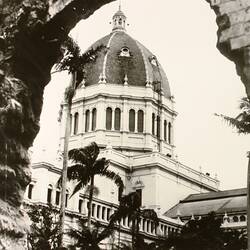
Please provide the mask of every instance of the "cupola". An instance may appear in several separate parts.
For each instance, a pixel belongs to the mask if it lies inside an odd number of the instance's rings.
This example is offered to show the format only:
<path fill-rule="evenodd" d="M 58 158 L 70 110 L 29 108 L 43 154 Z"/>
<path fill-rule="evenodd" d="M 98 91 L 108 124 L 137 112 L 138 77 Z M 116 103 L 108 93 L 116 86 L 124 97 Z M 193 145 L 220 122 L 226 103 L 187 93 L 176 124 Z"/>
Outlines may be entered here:
<path fill-rule="evenodd" d="M 124 31 L 126 30 L 125 25 L 126 27 L 126 19 L 127 19 L 125 15 L 121 10 L 121 4 L 119 4 L 119 10 L 114 14 L 113 19 L 113 30 L 111 31 L 115 31 L 119 30 Z"/>

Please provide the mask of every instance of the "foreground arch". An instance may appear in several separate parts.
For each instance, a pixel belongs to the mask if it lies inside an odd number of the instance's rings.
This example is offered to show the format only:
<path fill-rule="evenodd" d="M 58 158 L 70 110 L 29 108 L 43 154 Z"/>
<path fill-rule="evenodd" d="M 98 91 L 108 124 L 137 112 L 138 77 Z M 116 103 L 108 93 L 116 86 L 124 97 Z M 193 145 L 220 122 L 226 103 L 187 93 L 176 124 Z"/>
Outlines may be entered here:
<path fill-rule="evenodd" d="M 20 209 L 25 189 L 30 181 L 30 175 L 28 149 L 32 144 L 39 130 L 39 122 L 42 106 L 44 88 L 50 80 L 50 70 L 61 55 L 60 47 L 66 39 L 71 29 L 82 19 L 86 19 L 100 7 L 115 0 L 14 0 L 12 1 L 0 1 L 0 7 L 2 15 L 0 25 L 0 156 L 0 180 L 3 187 L 0 191 L 0 248 L 9 249 L 24 249 L 23 237 L 28 230 L 25 216 Z M 217 17 L 218 31 L 218 40 L 217 47 L 222 54 L 235 63 L 237 72 L 246 88 L 247 94 L 250 98 L 250 0 L 206 0 L 214 11 Z"/>

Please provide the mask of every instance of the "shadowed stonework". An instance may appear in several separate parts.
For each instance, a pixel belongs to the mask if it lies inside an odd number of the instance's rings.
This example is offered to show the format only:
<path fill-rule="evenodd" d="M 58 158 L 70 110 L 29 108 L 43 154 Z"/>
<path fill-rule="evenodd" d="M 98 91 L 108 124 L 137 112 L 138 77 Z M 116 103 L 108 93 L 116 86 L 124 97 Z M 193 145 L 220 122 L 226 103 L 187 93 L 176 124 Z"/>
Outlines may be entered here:
<path fill-rule="evenodd" d="M 211 8 L 215 11 L 216 15 L 216 20 L 218 27 L 218 33 L 217 31 L 218 38 L 217 47 L 222 54 L 235 63 L 237 72 L 245 86 L 248 97 L 250 96 L 250 0 L 207 0 L 210 4 Z"/>
<path fill-rule="evenodd" d="M 28 148 L 32 145 L 39 130 L 39 123 L 43 100 L 43 94 L 44 88 L 50 80 L 50 71 L 52 67 L 61 57 L 61 45 L 66 40 L 71 29 L 77 24 L 79 20 L 89 17 L 94 11 L 112 0 L 76 0 L 72 1 L 30 0 L 9 0 L 0 2 L 1 15 L 0 30 L 0 136 L 0 181 L 1 185 L 0 198 L 0 249 L 25 249 L 24 239 L 25 233 L 28 229 L 28 221 L 24 213 L 20 208 L 22 201 L 24 192 L 31 178 L 30 174 Z"/>

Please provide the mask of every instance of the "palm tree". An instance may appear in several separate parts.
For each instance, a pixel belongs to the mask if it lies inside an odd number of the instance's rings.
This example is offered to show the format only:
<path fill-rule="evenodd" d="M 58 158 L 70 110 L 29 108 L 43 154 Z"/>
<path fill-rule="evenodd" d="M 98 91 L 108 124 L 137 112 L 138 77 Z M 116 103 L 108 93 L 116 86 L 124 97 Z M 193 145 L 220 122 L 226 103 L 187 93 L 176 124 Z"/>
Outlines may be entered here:
<path fill-rule="evenodd" d="M 157 227 L 159 222 L 159 221 L 158 217 L 156 213 L 153 209 L 141 209 L 141 199 L 140 195 L 136 192 L 132 192 L 127 195 L 123 196 L 120 200 L 120 204 L 117 210 L 111 215 L 110 222 L 111 224 L 116 222 L 120 222 L 121 218 L 127 217 L 131 219 L 132 221 L 132 249 L 136 249 L 137 240 L 139 235 L 139 229 L 141 218 L 152 220 Z"/>
<path fill-rule="evenodd" d="M 71 196 L 72 196 L 84 187 L 90 182 L 89 191 L 88 216 L 88 227 L 90 228 L 91 223 L 92 205 L 94 186 L 94 177 L 97 175 L 103 176 L 109 179 L 114 181 L 119 188 L 119 192 L 122 192 L 124 188 L 123 182 L 120 176 L 116 173 L 108 169 L 109 161 L 105 158 L 97 159 L 100 151 L 98 145 L 94 142 L 83 148 L 69 150 L 69 159 L 72 160 L 73 165 L 69 166 L 67 170 L 67 177 L 69 181 L 74 180 L 78 181 L 74 188 Z"/>
<path fill-rule="evenodd" d="M 221 114 L 214 114 L 221 117 L 231 126 L 237 129 L 237 132 L 241 134 L 246 134 L 250 133 L 250 102 L 248 98 L 249 97 L 246 97 L 242 98 L 239 105 L 239 109 L 242 111 L 234 118 Z"/>
<path fill-rule="evenodd" d="M 91 228 L 87 226 L 86 225 L 86 219 L 79 219 L 78 224 L 78 229 L 71 229 L 67 234 L 77 242 L 73 245 L 73 247 L 77 247 L 77 249 L 84 250 L 100 250 L 99 243 L 106 238 L 110 236 L 113 232 L 113 227 L 110 226 L 104 227 L 98 222 L 93 222 L 92 226 Z"/>
<path fill-rule="evenodd" d="M 250 132 L 250 99 L 247 97 L 245 97 L 241 99 L 240 103 L 239 108 L 241 111 L 238 116 L 234 118 L 226 116 L 227 115 L 221 115 L 216 114 L 216 115 L 221 117 L 231 126 L 237 129 L 237 132 L 241 134 L 249 134 Z M 250 249 L 250 150 L 248 153 L 249 162 L 248 163 L 247 183 L 247 187 L 248 191 L 247 192 L 248 200 L 247 205 L 248 203 L 247 212 L 247 222 L 248 242 L 248 246 Z"/>
<path fill-rule="evenodd" d="M 70 37 L 69 37 L 64 44 L 64 55 L 61 61 L 57 63 L 56 68 L 56 72 L 64 71 L 68 71 L 72 76 L 70 84 L 65 91 L 65 103 L 67 104 L 66 121 L 64 143 L 63 161 L 62 180 L 62 192 L 61 199 L 60 218 L 60 222 L 61 226 L 60 228 L 61 232 L 59 241 L 62 246 L 62 238 L 64 226 L 65 214 L 66 185 L 67 174 L 68 158 L 68 147 L 71 128 L 71 121 L 70 117 L 73 97 L 77 88 L 84 78 L 85 74 L 84 68 L 87 63 L 95 61 L 97 57 L 97 53 L 105 46 L 101 45 L 96 48 L 92 48 L 86 52 L 82 54 L 80 48 L 76 42 Z"/>

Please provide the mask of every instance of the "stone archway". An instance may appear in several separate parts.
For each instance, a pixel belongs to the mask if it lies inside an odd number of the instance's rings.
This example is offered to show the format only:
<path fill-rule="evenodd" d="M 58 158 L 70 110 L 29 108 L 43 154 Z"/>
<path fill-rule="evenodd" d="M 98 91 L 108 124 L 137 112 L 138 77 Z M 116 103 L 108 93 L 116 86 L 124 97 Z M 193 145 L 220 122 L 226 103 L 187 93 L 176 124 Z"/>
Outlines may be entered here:
<path fill-rule="evenodd" d="M 42 107 L 44 87 L 50 82 L 50 71 L 53 65 L 61 57 L 60 48 L 71 29 L 82 19 L 86 19 L 100 7 L 115 0 L 0 0 L 1 17 L 0 24 L 0 142 L 0 182 L 6 188 L 0 189 L 0 248 L 9 249 L 24 249 L 23 243 L 18 241 L 28 229 L 24 216 L 20 209 L 24 191 L 30 180 L 28 149 L 32 144 L 39 130 L 39 121 Z M 217 17 L 218 31 L 218 40 L 217 47 L 222 54 L 235 63 L 237 72 L 245 86 L 247 94 L 250 98 L 250 0 L 206 0 L 214 11 Z"/>

